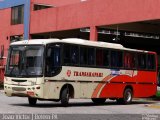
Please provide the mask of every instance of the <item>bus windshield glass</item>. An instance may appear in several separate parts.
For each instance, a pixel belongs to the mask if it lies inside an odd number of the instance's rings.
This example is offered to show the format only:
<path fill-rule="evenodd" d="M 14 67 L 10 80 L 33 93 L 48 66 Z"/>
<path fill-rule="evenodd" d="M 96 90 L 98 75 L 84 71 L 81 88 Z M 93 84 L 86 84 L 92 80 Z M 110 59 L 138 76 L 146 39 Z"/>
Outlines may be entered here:
<path fill-rule="evenodd" d="M 37 76 L 42 76 L 43 74 L 43 59 L 44 47 L 42 46 L 11 46 L 9 52 L 7 64 L 6 69 L 6 73 L 5 71 L 6 76 L 15 77 L 26 77 L 32 76 L 30 77 Z"/>

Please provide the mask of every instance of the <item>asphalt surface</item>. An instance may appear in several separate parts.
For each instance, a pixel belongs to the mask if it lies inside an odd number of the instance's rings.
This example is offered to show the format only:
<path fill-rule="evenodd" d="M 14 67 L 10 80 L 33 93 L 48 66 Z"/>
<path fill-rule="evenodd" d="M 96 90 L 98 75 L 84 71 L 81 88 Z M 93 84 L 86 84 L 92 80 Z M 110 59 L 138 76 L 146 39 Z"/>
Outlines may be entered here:
<path fill-rule="evenodd" d="M 132 120 L 136 120 L 138 119 L 142 120 L 147 120 L 147 118 L 151 118 L 155 120 L 159 120 L 160 118 L 160 101 L 156 101 L 143 99 L 134 99 L 132 104 L 128 105 L 118 105 L 115 101 L 107 100 L 105 104 L 101 105 L 96 105 L 89 99 L 74 99 L 70 100 L 70 103 L 68 107 L 65 107 L 61 106 L 60 102 L 44 101 L 38 101 L 37 105 L 33 107 L 29 106 L 27 98 L 17 97 L 9 97 L 5 96 L 3 90 L 1 90 L 0 93 L 0 104 L 1 102 L 0 109 L 0 119 L 4 119 L 4 115 L 9 114 L 17 115 L 18 114 L 22 115 L 25 114 L 31 115 L 33 120 L 36 119 L 36 120 L 47 119 L 57 119 L 62 120 L 60 119 L 75 120 L 73 119 L 80 120 L 107 120 L 105 119 L 112 120 L 128 120 L 128 119 Z M 39 115 L 43 115 L 41 117 L 37 116 Z M 49 115 L 48 117 L 45 115 Z"/>

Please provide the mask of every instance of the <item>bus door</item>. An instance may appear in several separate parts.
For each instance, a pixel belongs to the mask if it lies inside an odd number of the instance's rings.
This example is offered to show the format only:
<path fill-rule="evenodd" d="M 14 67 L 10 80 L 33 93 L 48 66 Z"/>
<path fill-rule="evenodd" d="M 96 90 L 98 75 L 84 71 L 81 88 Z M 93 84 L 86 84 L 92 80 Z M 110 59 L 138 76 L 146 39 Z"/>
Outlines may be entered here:
<path fill-rule="evenodd" d="M 52 77 L 56 75 L 60 72 L 61 63 L 60 56 L 61 50 L 60 52 L 61 48 L 59 44 L 56 44 L 48 46 L 47 50 L 46 59 L 46 75 L 44 76 L 48 77 Z"/>

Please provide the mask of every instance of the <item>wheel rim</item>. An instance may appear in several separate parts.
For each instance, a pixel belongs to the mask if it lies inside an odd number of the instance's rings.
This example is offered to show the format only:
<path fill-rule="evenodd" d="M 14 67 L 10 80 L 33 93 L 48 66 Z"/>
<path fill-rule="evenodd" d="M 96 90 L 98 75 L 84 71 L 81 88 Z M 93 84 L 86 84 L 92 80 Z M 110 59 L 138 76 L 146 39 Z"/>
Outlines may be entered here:
<path fill-rule="evenodd" d="M 132 98 L 132 95 L 130 91 L 127 91 L 125 96 L 125 100 L 128 102 L 130 102 Z"/>

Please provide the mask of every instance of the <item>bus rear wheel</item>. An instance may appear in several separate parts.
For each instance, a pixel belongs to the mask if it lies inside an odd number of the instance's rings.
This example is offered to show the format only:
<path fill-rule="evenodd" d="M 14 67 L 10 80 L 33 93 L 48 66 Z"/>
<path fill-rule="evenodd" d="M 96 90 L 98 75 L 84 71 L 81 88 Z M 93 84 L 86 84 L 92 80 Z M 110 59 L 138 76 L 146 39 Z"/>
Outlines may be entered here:
<path fill-rule="evenodd" d="M 68 88 L 64 88 L 61 93 L 61 99 L 60 97 L 61 101 L 61 104 L 65 107 L 67 107 L 69 102 L 69 89 Z"/>
<path fill-rule="evenodd" d="M 117 99 L 117 103 L 120 104 L 130 104 L 132 102 L 133 94 L 132 90 L 130 88 L 126 88 L 123 94 L 123 98 L 121 98 Z"/>
<path fill-rule="evenodd" d="M 34 98 L 28 97 L 28 101 L 30 106 L 32 106 L 36 105 L 37 102 L 37 98 Z"/>
<path fill-rule="evenodd" d="M 92 98 L 92 101 L 96 104 L 101 104 L 105 103 L 106 99 L 107 98 Z"/>

